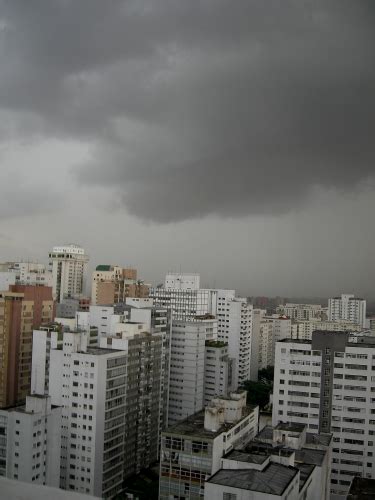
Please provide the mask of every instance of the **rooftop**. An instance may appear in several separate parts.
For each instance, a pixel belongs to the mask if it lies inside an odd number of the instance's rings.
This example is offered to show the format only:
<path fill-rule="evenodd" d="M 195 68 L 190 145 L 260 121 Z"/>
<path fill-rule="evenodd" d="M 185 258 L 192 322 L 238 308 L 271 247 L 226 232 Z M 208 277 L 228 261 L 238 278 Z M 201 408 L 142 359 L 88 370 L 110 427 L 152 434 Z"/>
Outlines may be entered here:
<path fill-rule="evenodd" d="M 234 449 L 227 454 L 224 458 L 231 460 L 240 462 L 258 464 L 262 464 L 268 459 L 268 455 L 265 453 L 255 453 L 239 450 Z"/>
<path fill-rule="evenodd" d="M 299 423 L 290 423 L 292 422 L 284 423 L 280 422 L 275 428 L 277 430 L 283 430 L 293 432 L 297 432 L 301 433 L 305 430 L 306 426 L 305 424 Z"/>
<path fill-rule="evenodd" d="M 205 411 L 202 410 L 190 416 L 184 420 L 173 425 L 163 432 L 164 435 L 168 435 L 172 434 L 177 435 L 191 436 L 212 439 L 224 432 L 228 432 L 230 429 L 238 424 L 240 420 L 232 423 L 225 423 L 216 431 L 212 431 L 204 429 Z M 242 419 L 254 412 L 255 406 L 244 406 L 241 419 Z"/>
<path fill-rule="evenodd" d="M 240 470 L 228 470 L 224 469 L 220 470 L 207 481 L 209 483 L 218 484 L 231 487 L 264 493 L 272 495 L 282 495 L 285 490 L 298 473 L 298 468 L 290 467 L 275 463 L 271 463 L 262 471 L 252 469 Z"/>
<path fill-rule="evenodd" d="M 110 265 L 99 265 L 96 267 L 96 271 L 111 271 L 111 267 L 112 269 L 114 268 Z"/>

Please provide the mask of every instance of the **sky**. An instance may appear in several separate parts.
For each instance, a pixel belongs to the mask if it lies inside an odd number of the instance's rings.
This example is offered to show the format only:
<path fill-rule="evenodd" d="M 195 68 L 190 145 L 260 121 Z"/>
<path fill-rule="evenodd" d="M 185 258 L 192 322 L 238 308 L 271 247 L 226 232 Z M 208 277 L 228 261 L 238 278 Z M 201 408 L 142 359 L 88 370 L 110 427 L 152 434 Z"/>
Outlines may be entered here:
<path fill-rule="evenodd" d="M 161 283 L 166 271 L 200 272 L 202 285 L 236 289 L 240 295 L 322 296 L 351 292 L 374 298 L 375 126 L 375 3 L 371 0 L 202 0 L 198 2 L 177 2 L 173 0 L 32 0 L 0 0 L 0 260 L 25 258 L 46 261 L 51 246 L 74 242 L 86 247 L 92 267 L 100 263 L 136 266 L 146 282 Z"/>

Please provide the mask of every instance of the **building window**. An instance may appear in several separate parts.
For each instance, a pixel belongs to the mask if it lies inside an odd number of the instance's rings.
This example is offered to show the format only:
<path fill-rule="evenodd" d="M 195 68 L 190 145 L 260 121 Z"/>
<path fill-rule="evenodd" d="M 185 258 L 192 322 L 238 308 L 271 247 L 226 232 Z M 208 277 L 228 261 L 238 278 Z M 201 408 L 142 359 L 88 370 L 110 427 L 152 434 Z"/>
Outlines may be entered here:
<path fill-rule="evenodd" d="M 237 500 L 237 495 L 233 493 L 225 492 L 223 494 L 223 500 Z"/>

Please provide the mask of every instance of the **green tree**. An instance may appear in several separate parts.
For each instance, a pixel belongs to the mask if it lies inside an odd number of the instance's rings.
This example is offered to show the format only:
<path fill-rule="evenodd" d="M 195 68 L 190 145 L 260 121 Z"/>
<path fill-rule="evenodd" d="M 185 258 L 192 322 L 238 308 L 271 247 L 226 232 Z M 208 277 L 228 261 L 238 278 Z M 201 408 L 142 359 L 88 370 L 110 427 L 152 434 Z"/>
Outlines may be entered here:
<path fill-rule="evenodd" d="M 272 386 L 270 383 L 259 381 L 260 382 L 251 381 L 247 381 L 243 384 L 242 388 L 247 391 L 247 403 L 253 405 L 259 405 L 260 409 L 263 409 L 269 402 L 269 396 L 272 391 Z"/>

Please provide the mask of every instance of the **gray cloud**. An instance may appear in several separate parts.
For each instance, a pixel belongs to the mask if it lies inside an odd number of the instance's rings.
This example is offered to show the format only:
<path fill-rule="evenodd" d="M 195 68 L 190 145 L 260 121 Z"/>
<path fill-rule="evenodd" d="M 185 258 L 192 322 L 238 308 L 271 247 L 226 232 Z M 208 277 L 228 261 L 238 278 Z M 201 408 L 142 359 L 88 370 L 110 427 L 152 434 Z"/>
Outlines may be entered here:
<path fill-rule="evenodd" d="M 317 186 L 350 190 L 373 177 L 375 154 L 371 133 L 375 128 L 375 43 L 373 31 L 375 8 L 373 1 L 325 0 L 235 0 L 207 0 L 200 2 L 151 1 L 53 0 L 0 0 L 0 108 L 13 117 L 22 133 L 76 139 L 93 144 L 95 152 L 90 162 L 74 171 L 80 183 L 103 186 L 115 192 L 128 211 L 142 218 L 162 222 L 175 221 L 215 214 L 230 216 L 286 212 L 302 205 Z"/>

